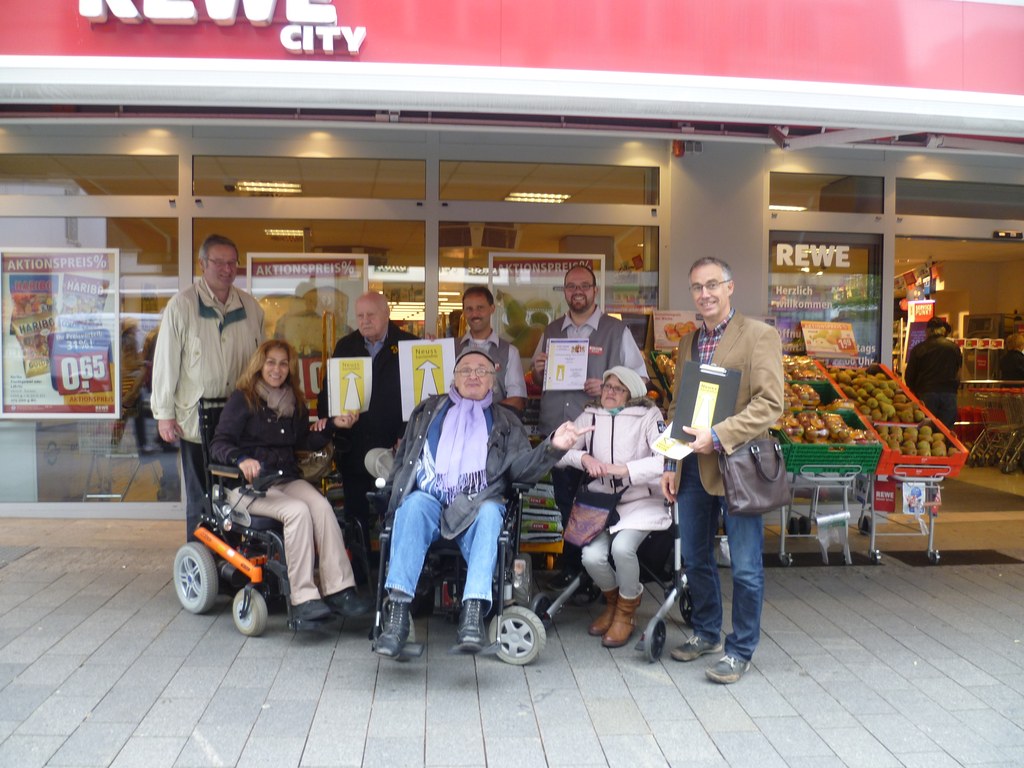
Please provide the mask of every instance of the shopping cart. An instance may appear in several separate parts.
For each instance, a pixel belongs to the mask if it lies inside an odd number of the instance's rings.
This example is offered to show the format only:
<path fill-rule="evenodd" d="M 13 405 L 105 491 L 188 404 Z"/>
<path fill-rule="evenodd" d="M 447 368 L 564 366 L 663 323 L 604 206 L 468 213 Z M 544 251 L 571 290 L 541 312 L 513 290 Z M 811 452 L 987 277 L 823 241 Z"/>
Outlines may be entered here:
<path fill-rule="evenodd" d="M 78 450 L 81 455 L 90 457 L 85 483 L 83 501 L 122 501 L 135 478 L 140 466 L 138 450 L 133 432 L 125 429 L 126 419 L 122 418 L 114 420 L 83 420 L 78 423 Z"/>
<path fill-rule="evenodd" d="M 967 387 L 964 396 L 965 406 L 961 411 L 972 419 L 972 423 L 984 425 L 971 447 L 967 461 L 968 465 L 974 467 L 999 467 L 1004 473 L 1009 474 L 1021 468 L 1021 460 L 1024 455 L 1024 388 L 1014 387 L 987 387 L 980 384 Z"/>

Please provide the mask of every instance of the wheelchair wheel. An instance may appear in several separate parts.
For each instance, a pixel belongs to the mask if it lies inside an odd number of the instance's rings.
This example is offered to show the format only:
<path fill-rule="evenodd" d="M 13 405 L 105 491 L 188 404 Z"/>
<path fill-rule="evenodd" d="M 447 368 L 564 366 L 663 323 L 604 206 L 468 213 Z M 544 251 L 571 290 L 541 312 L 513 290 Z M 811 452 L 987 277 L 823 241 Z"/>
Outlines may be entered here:
<path fill-rule="evenodd" d="M 542 593 L 538 593 L 533 599 L 530 604 L 531 609 L 542 621 L 547 626 L 551 625 L 552 618 L 548 612 L 553 602 L 549 595 Z"/>
<path fill-rule="evenodd" d="M 207 612 L 213 605 L 218 594 L 219 576 L 213 555 L 202 543 L 190 542 L 179 548 L 174 561 L 173 574 L 176 593 L 183 608 L 191 613 L 200 614 Z"/>
<path fill-rule="evenodd" d="M 660 619 L 652 619 L 646 627 L 644 635 L 644 649 L 645 657 L 649 663 L 656 662 L 661 656 L 664 648 L 667 635 L 666 623 Z"/>
<path fill-rule="evenodd" d="M 268 608 L 264 596 L 255 589 L 250 589 L 250 601 L 248 613 L 245 617 L 240 616 L 241 607 L 245 597 L 246 589 L 240 589 L 234 598 L 232 605 L 232 616 L 235 626 L 241 634 L 250 637 L 258 637 L 264 632 L 268 619 Z"/>
<path fill-rule="evenodd" d="M 496 616 L 490 623 L 489 630 L 490 641 L 498 643 L 498 657 L 504 662 L 515 665 L 527 665 L 538 657 L 546 645 L 546 632 L 543 622 L 530 610 L 520 606 L 510 606 L 503 611 L 500 627 Z"/>

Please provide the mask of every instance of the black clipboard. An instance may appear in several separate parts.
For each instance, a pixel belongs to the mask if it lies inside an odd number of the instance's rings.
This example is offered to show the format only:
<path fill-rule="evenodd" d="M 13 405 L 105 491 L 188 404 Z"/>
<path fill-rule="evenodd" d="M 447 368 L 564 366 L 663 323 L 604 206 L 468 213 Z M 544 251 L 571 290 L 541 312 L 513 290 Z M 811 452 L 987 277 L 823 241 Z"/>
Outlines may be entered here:
<path fill-rule="evenodd" d="M 693 360 L 686 360 L 679 373 L 682 377 L 672 425 L 671 437 L 686 442 L 691 442 L 695 437 L 683 431 L 682 427 L 712 427 L 735 413 L 741 377 L 740 370 L 722 368 L 717 366 L 701 364 Z"/>

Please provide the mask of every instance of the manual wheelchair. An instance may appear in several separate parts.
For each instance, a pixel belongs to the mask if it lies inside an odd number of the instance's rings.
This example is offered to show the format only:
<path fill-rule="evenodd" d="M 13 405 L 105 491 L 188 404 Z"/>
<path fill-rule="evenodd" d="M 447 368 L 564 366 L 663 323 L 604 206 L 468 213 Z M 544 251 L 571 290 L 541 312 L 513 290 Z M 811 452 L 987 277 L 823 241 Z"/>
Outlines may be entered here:
<path fill-rule="evenodd" d="M 545 648 L 547 638 L 544 623 L 529 607 L 532 584 L 532 563 L 530 556 L 518 553 L 521 522 L 521 492 L 529 486 L 516 485 L 505 501 L 505 516 L 498 540 L 498 555 L 492 581 L 491 613 L 488 628 L 490 644 L 480 651 L 480 655 L 492 654 L 508 664 L 525 665 L 535 660 Z M 438 613 L 451 623 L 457 622 L 462 605 L 462 590 L 466 576 L 466 566 L 457 542 L 439 539 L 428 550 L 412 607 L 413 618 Z M 384 629 L 387 599 L 385 586 L 391 551 L 392 521 L 388 519 L 382 526 L 380 538 L 380 565 L 377 581 L 375 618 L 370 641 L 375 642 Z M 399 660 L 404 661 L 423 655 L 424 644 L 416 642 L 414 621 Z M 387 493 L 370 494 L 372 505 L 384 516 L 388 502 Z M 377 485 L 383 488 L 383 479 Z"/>

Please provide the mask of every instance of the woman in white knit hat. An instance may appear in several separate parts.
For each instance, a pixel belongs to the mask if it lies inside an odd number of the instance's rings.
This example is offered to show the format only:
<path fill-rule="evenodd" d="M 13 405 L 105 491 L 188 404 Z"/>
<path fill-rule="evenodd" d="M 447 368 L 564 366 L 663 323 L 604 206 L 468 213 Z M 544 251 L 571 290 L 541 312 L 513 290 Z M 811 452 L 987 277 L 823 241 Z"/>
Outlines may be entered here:
<path fill-rule="evenodd" d="M 589 628 L 590 635 L 601 636 L 604 647 L 618 647 L 628 643 L 635 627 L 635 613 L 641 601 L 642 588 L 637 550 L 649 532 L 667 529 L 671 522 L 670 512 L 664 503 L 659 486 L 664 459 L 651 448 L 664 428 L 661 412 L 647 396 L 646 386 L 641 378 L 629 368 L 617 366 L 604 372 L 599 405 L 588 406 L 575 422 L 577 430 L 594 426 L 593 432 L 580 438 L 558 463 L 562 466 L 571 466 L 583 470 L 591 478 L 588 487 L 595 492 L 623 493 L 617 507 L 620 520 L 583 548 L 583 565 L 606 598 L 605 609 Z M 615 561 L 613 569 L 609 556 Z"/>

